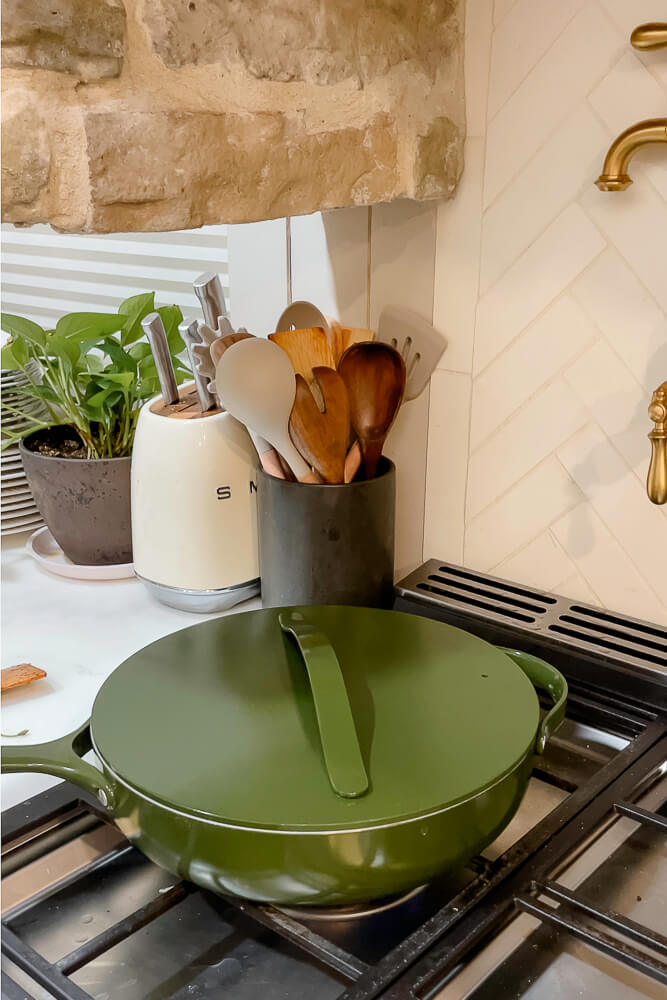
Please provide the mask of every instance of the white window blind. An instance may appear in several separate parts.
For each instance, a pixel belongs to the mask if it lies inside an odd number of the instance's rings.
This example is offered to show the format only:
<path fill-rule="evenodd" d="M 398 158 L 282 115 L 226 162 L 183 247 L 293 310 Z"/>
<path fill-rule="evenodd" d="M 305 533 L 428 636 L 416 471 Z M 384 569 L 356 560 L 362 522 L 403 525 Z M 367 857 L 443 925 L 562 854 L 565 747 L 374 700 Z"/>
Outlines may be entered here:
<path fill-rule="evenodd" d="M 113 312 L 124 299 L 140 292 L 155 291 L 156 305 L 177 304 L 185 314 L 201 315 L 192 287 L 192 280 L 205 270 L 220 273 L 226 298 L 229 304 L 228 238 L 227 225 L 211 225 L 200 229 L 164 233 L 89 235 L 59 234 L 44 224 L 22 229 L 3 223 L 2 228 L 2 310 L 32 319 L 47 329 L 54 327 L 57 319 L 66 313 L 84 311 Z"/>

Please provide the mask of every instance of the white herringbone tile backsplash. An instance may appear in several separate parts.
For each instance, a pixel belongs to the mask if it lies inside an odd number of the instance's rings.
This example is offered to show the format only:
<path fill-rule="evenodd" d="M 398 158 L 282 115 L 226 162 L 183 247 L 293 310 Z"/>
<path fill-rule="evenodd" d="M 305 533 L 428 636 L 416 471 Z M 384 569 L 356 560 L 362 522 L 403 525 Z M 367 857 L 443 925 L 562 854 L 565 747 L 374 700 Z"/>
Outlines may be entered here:
<path fill-rule="evenodd" d="M 469 118 L 466 169 L 456 198 L 438 208 L 434 317 L 450 341 L 431 388 L 424 555 L 447 558 L 530 585 L 667 624 L 667 508 L 651 505 L 645 491 L 651 425 L 646 412 L 652 391 L 667 378 L 667 146 L 642 150 L 629 170 L 635 182 L 625 193 L 603 194 L 593 185 L 615 134 L 642 118 L 667 116 L 667 51 L 635 53 L 628 40 L 637 23 L 667 19 L 667 0 L 468 0 L 466 87 L 475 114 Z"/>

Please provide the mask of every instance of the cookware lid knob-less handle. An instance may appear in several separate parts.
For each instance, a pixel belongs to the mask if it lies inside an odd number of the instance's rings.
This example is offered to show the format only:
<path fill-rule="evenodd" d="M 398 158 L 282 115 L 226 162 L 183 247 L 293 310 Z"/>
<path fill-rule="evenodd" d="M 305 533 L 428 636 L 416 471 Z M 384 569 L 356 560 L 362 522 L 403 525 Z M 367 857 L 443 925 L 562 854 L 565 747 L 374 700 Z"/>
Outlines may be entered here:
<path fill-rule="evenodd" d="M 564 676 L 555 668 L 545 661 L 531 654 L 518 650 L 498 647 L 520 667 L 535 687 L 547 690 L 553 702 L 553 706 L 541 720 L 538 727 L 535 743 L 535 753 L 542 754 L 549 739 L 561 723 L 565 715 L 568 687 Z"/>
<path fill-rule="evenodd" d="M 279 615 L 279 621 L 282 631 L 289 634 L 295 639 L 306 666 L 318 723 L 324 760 L 332 788 L 340 797 L 355 798 L 364 795 L 368 789 L 368 780 L 360 749 L 355 725 L 344 680 L 337 657 L 327 637 L 305 621 L 299 612 Z"/>

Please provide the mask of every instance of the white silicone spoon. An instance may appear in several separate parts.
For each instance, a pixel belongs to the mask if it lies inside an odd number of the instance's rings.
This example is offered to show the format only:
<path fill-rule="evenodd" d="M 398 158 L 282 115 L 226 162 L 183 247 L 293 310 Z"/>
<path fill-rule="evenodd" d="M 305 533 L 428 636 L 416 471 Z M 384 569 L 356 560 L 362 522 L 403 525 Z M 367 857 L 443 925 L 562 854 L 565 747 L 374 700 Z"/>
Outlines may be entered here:
<path fill-rule="evenodd" d="M 235 417 L 269 442 L 287 462 L 300 482 L 317 483 L 317 478 L 293 444 L 289 436 L 288 424 L 296 393 L 296 382 L 294 370 L 287 354 L 275 344 L 262 338 L 250 338 L 239 341 L 224 352 L 216 367 L 216 389 L 223 406 Z"/>

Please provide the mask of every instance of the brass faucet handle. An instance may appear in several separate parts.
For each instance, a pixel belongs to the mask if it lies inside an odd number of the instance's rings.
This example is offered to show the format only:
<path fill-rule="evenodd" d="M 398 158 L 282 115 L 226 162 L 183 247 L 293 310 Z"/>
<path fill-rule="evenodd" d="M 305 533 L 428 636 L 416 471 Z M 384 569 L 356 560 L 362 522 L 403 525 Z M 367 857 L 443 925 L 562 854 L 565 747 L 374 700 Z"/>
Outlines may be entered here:
<path fill-rule="evenodd" d="M 652 22 L 640 25 L 632 31 L 630 40 L 633 47 L 639 50 L 652 50 L 667 47 L 667 23 Z"/>
<path fill-rule="evenodd" d="M 655 425 L 654 429 L 648 435 L 651 442 L 652 453 L 647 480 L 647 491 L 649 498 L 653 503 L 661 505 L 667 503 L 667 380 L 654 392 L 648 412 Z"/>

